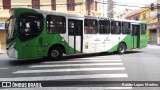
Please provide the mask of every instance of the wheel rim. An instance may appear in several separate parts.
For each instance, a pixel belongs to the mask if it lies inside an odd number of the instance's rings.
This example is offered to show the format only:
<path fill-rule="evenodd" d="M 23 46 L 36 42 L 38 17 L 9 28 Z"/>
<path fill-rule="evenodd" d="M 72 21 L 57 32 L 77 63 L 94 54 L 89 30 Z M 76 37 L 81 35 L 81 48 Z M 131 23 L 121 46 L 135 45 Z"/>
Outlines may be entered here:
<path fill-rule="evenodd" d="M 123 53 L 125 50 L 124 46 L 121 46 L 120 48 L 120 52 Z"/>
<path fill-rule="evenodd" d="M 51 55 L 53 57 L 58 57 L 59 55 L 59 51 L 57 50 L 52 50 Z"/>

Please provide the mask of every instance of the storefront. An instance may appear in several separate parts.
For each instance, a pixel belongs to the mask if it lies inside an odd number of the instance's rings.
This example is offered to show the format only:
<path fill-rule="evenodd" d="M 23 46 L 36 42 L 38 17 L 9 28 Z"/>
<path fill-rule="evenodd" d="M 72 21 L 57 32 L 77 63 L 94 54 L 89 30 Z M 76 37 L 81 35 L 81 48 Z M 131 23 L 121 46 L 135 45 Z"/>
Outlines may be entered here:
<path fill-rule="evenodd" d="M 153 29 L 149 29 L 149 42 L 147 43 L 152 44 L 157 44 L 157 28 L 151 28 Z"/>
<path fill-rule="evenodd" d="M 6 35 L 5 26 L 5 22 L 0 22 L 0 53 L 3 53 L 5 51 L 6 45 Z"/>

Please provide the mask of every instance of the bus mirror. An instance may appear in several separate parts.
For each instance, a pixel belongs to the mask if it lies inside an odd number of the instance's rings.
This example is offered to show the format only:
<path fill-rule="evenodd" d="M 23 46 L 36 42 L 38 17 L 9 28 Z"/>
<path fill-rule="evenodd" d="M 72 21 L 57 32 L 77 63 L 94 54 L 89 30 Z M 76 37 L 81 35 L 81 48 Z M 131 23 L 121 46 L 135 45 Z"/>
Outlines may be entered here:
<path fill-rule="evenodd" d="M 8 31 L 8 25 L 9 25 L 6 21 L 5 23 L 5 30 Z"/>

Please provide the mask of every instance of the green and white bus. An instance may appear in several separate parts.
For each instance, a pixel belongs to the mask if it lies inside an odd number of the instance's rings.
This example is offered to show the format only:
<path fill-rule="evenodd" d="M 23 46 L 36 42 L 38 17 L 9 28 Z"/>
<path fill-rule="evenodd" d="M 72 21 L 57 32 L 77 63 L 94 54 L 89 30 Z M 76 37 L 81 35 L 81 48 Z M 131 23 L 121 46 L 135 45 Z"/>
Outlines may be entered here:
<path fill-rule="evenodd" d="M 11 58 L 24 59 L 28 58 L 47 57 L 51 59 L 60 59 L 64 55 L 84 53 L 89 53 L 108 52 L 112 52 L 116 51 L 121 54 L 124 54 L 126 50 L 130 50 L 134 49 L 139 48 L 139 49 L 147 47 L 148 38 L 147 29 L 147 23 L 139 21 L 127 20 L 119 20 L 107 18 L 88 16 L 71 14 L 58 12 L 46 11 L 39 10 L 26 8 L 14 8 L 10 10 L 10 18 L 8 19 L 8 23 L 5 28 L 8 30 L 7 39 L 7 52 L 9 57 Z"/>

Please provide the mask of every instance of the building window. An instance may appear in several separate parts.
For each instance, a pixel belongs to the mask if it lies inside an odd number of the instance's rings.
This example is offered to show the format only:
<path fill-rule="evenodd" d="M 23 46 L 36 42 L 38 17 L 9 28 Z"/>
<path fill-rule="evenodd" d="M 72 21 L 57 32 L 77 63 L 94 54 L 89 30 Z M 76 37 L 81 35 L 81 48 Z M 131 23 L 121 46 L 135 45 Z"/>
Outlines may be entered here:
<path fill-rule="evenodd" d="M 47 15 L 47 32 L 55 34 L 61 34 L 66 32 L 66 21 L 65 17 L 61 16 Z"/>
<path fill-rule="evenodd" d="M 32 8 L 36 9 L 40 9 L 40 0 L 32 0 Z"/>
<path fill-rule="evenodd" d="M 90 4 L 90 10 L 97 11 L 97 2 L 95 2 L 91 1 Z M 88 9 L 88 0 L 86 0 L 85 2 L 86 6 L 85 4 L 86 8 L 86 12 Z"/>
<path fill-rule="evenodd" d="M 133 17 L 133 20 L 137 20 L 138 21 L 139 20 L 139 16 L 135 17 Z"/>
<path fill-rule="evenodd" d="M 51 6 L 52 4 L 51 8 L 52 10 L 56 10 L 56 0 L 51 0 Z"/>
<path fill-rule="evenodd" d="M 3 9 L 10 9 L 11 7 L 11 0 L 3 0 Z"/>
<path fill-rule="evenodd" d="M 146 14 L 143 14 L 143 20 L 147 19 L 146 18 Z"/>
<path fill-rule="evenodd" d="M 75 0 L 67 0 L 67 10 L 70 11 L 75 11 Z"/>

